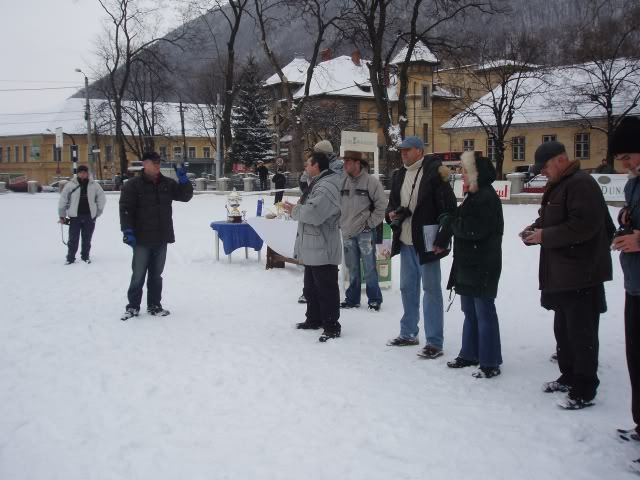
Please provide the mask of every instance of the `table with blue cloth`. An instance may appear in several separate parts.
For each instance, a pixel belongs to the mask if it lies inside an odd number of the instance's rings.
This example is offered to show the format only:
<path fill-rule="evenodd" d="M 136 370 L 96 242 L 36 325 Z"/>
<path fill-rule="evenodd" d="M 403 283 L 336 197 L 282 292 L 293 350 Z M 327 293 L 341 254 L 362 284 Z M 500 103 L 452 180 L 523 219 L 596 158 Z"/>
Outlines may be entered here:
<path fill-rule="evenodd" d="M 258 262 L 261 258 L 261 251 L 263 244 L 263 240 L 248 223 L 230 223 L 226 221 L 215 221 L 210 224 L 215 236 L 215 250 L 216 260 L 219 260 L 219 240 L 223 243 L 224 252 L 228 257 L 230 263 L 231 261 L 231 253 L 238 248 L 245 247 L 245 258 L 248 258 L 248 248 L 252 248 L 258 252 Z"/>

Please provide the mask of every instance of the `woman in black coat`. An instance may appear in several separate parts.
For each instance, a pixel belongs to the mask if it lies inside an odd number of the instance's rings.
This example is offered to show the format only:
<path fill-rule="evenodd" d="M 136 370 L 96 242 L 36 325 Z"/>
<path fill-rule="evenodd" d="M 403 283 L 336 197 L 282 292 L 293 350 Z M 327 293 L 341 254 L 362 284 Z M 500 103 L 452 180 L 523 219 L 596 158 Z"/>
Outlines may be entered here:
<path fill-rule="evenodd" d="M 453 264 L 447 289 L 454 289 L 461 297 L 461 306 L 465 316 L 462 339 L 462 347 L 457 358 L 447 363 L 450 368 L 459 368 L 480 365 L 479 369 L 473 373 L 474 378 L 490 378 L 500 374 L 500 366 L 502 362 L 498 319 L 494 303 L 497 292 L 502 260 L 501 247 L 504 225 L 501 201 L 492 186 L 492 182 L 496 179 L 496 170 L 487 158 L 478 157 L 472 152 L 466 152 L 462 155 L 463 175 L 468 191 L 467 195 L 455 212 L 443 215 L 440 222 L 443 230 L 454 237 Z"/>

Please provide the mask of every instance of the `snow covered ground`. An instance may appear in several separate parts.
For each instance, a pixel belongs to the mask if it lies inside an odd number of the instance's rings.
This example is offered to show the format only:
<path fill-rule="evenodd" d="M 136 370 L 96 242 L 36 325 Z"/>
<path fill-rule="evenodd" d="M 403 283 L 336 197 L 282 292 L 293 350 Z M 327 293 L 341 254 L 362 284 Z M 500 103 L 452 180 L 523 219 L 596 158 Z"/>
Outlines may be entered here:
<path fill-rule="evenodd" d="M 471 369 L 451 370 L 445 365 L 460 349 L 462 319 L 458 299 L 445 317 L 445 357 L 432 361 L 417 358 L 418 347 L 396 348 L 384 344 L 398 333 L 402 308 L 398 287 L 399 265 L 396 258 L 394 288 L 385 292 L 382 311 L 353 310 L 342 313 L 343 337 L 323 345 L 316 340 L 320 332 L 294 330 L 293 324 L 304 319 L 304 306 L 296 303 L 302 284 L 302 271 L 296 267 L 266 271 L 253 252 L 247 262 L 238 250 L 232 263 L 215 261 L 210 221 L 224 219 L 224 197 L 200 195 L 187 204 L 173 204 L 177 243 L 170 245 L 165 272 L 163 305 L 173 313 L 164 319 L 146 316 L 121 323 L 130 273 L 131 250 L 121 242 L 116 195 L 109 195 L 105 214 L 98 221 L 92 249 L 93 264 L 65 265 L 56 211 L 57 193 L 32 195 L 11 193 L 0 197 L 2 272 L 0 279 L 0 480 L 172 479 L 440 479 L 637 479 L 627 469 L 627 461 L 640 456 L 640 448 L 617 441 L 614 428 L 631 426 L 629 390 L 624 351 L 622 278 L 615 254 L 615 280 L 607 284 L 609 312 L 600 319 L 600 386 L 596 406 L 582 411 L 563 411 L 556 406 L 557 395 L 541 393 L 541 382 L 557 378 L 557 366 L 548 360 L 554 349 L 552 314 L 539 307 L 537 285 L 537 248 L 522 247 L 516 232 L 535 217 L 536 205 L 505 206 L 504 266 L 497 303 L 501 326 L 504 363 L 502 376 L 488 380 L 471 378 Z M 444 286 L 451 265 L 448 257 L 442 264 Z M 256 206 L 254 197 L 242 205 L 250 211 Z"/>

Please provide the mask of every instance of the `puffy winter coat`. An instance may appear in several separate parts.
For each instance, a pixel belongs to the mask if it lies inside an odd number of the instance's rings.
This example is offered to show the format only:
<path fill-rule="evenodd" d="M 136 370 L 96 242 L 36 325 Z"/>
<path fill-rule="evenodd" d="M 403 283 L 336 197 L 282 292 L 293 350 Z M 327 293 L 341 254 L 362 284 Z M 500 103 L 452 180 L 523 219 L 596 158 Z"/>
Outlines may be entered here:
<path fill-rule="evenodd" d="M 340 215 L 340 193 L 341 177 L 329 170 L 324 170 L 318 177 L 313 179 L 309 187 L 310 191 L 303 198 L 300 203 L 293 208 L 291 217 L 299 222 L 294 249 L 294 258 L 304 265 L 314 266 L 325 265 L 340 265 L 342 258 L 342 247 L 339 227 Z"/>
<path fill-rule="evenodd" d="M 423 162 L 423 171 L 420 183 L 417 189 L 417 202 L 415 210 L 407 221 L 411 221 L 412 242 L 422 264 L 437 260 L 447 255 L 449 250 L 437 255 L 433 251 L 427 252 L 424 243 L 423 226 L 430 225 L 437 225 L 439 216 L 443 214 L 455 210 L 457 203 L 455 195 L 449 183 L 449 169 L 441 165 L 440 161 L 431 156 L 425 156 Z M 388 206 L 386 210 L 386 221 L 391 223 L 388 213 L 401 206 L 400 193 L 407 169 L 403 166 L 393 172 Z M 401 246 L 400 237 L 400 229 L 393 232 L 392 247 L 392 256 L 400 253 Z M 448 248 L 449 240 L 443 232 L 438 232 L 434 245 L 446 249 Z"/>
<path fill-rule="evenodd" d="M 454 236 L 453 261 L 447 289 L 455 288 L 458 294 L 467 296 L 496 298 L 501 271 L 502 257 L 501 247 L 504 228 L 502 206 L 498 196 L 491 184 L 496 178 L 496 170 L 487 158 L 475 158 L 473 152 L 463 155 L 462 161 L 469 177 L 469 192 L 460 206 L 450 214 L 445 214 L 441 219 L 441 225 L 446 234 Z"/>
<path fill-rule="evenodd" d="M 58 216 L 63 217 L 67 216 L 76 218 L 81 194 L 81 188 L 77 178 L 74 178 L 67 182 L 60 195 L 58 207 Z M 106 203 L 106 198 L 103 190 L 100 185 L 93 180 L 89 179 L 87 187 L 87 197 L 92 218 L 95 219 L 102 214 Z"/>
<path fill-rule="evenodd" d="M 599 185 L 590 175 L 579 169 L 579 163 L 575 162 L 558 182 L 548 184 L 543 196 L 540 211 L 540 216 L 531 227 L 543 228 L 539 268 L 539 287 L 544 292 L 553 292 L 582 289 L 595 286 L 612 279 L 612 266 L 610 250 L 612 222 Z"/>
<path fill-rule="evenodd" d="M 149 246 L 175 242 L 172 218 L 172 200 L 187 202 L 193 197 L 193 188 L 190 182 L 181 185 L 174 180 L 160 174 L 156 183 L 147 176 L 143 174 L 127 181 L 122 188 L 119 205 L 120 209 L 120 216 L 121 230 L 132 229 L 139 244 Z"/>

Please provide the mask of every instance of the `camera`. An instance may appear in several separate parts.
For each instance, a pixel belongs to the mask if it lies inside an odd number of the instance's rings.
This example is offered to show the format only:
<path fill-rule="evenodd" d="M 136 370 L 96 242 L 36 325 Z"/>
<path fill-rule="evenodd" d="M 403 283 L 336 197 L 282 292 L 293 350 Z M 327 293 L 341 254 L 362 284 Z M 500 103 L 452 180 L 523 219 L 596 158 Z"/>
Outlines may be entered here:
<path fill-rule="evenodd" d="M 618 217 L 619 228 L 615 231 L 613 237 L 616 238 L 622 236 L 628 235 L 633 233 L 633 227 L 630 220 L 631 216 L 631 212 L 629 207 L 624 206 L 620 211 Z"/>
<path fill-rule="evenodd" d="M 394 210 L 395 216 L 393 220 L 391 221 L 390 226 L 393 231 L 401 229 L 401 225 L 407 218 L 411 217 L 412 213 L 408 207 L 401 206 Z"/>

